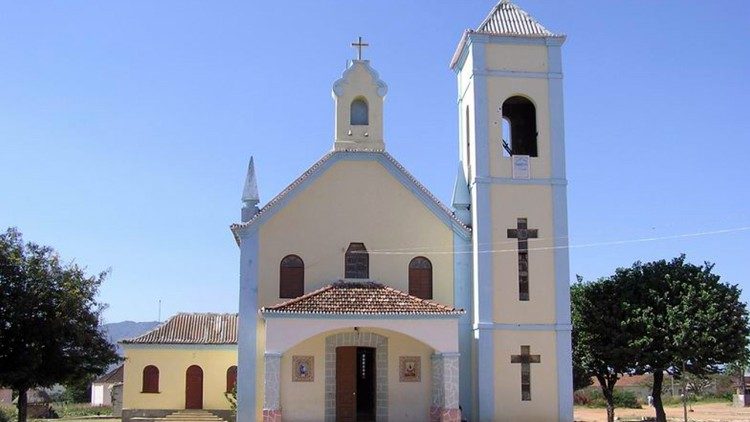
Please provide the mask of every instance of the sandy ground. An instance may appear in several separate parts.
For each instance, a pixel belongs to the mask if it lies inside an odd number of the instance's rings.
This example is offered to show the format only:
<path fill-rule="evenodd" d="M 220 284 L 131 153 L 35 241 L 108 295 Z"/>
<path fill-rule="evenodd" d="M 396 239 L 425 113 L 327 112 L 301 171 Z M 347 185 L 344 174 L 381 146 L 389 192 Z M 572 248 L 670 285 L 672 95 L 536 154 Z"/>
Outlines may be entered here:
<path fill-rule="evenodd" d="M 750 408 L 740 408 L 734 407 L 729 403 L 710 403 L 706 404 L 696 404 L 692 405 L 693 412 L 688 412 L 688 420 L 692 421 L 713 422 L 745 422 L 750 421 Z M 575 421 L 586 422 L 593 422 L 606 421 L 606 410 L 576 406 L 574 412 Z M 643 409 L 615 409 L 615 416 L 624 421 L 629 421 L 640 420 L 644 417 L 653 417 L 655 414 L 653 408 L 644 407 Z M 683 407 L 670 406 L 665 408 L 668 420 L 673 421 L 683 421 Z"/>

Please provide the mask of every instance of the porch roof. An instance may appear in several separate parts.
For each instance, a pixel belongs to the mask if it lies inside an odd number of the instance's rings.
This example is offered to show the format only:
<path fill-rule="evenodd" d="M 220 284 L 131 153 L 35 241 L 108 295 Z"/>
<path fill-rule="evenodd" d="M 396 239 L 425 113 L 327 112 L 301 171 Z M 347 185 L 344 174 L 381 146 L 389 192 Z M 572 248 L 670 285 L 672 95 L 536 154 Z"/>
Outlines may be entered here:
<path fill-rule="evenodd" d="M 299 297 L 268 307 L 262 308 L 260 312 L 264 315 L 285 314 L 300 314 L 361 315 L 412 315 L 459 316 L 465 313 L 465 310 L 419 298 L 385 285 L 370 281 L 346 281 L 342 280 L 326 286 L 322 288 Z"/>

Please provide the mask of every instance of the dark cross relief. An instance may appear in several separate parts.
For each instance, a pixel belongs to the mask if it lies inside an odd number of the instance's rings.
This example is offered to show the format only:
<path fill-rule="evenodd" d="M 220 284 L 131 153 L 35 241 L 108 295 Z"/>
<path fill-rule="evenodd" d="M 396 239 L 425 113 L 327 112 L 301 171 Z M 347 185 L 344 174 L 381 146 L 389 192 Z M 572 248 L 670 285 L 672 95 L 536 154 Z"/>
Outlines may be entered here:
<path fill-rule="evenodd" d="M 529 301 L 529 273 L 528 250 L 528 239 L 538 238 L 538 229 L 527 229 L 527 218 L 517 218 L 517 229 L 508 229 L 507 234 L 508 238 L 518 238 L 518 266 L 519 288 L 519 300 L 524 301 Z"/>
<path fill-rule="evenodd" d="M 521 363 L 521 397 L 522 401 L 531 401 L 531 363 L 540 363 L 540 355 L 530 355 L 530 346 L 526 345 L 521 345 L 521 355 L 511 355 L 511 363 Z"/>
<path fill-rule="evenodd" d="M 354 47 L 357 48 L 358 52 L 358 56 L 357 60 L 362 60 L 362 48 L 370 45 L 367 43 L 362 43 L 362 38 L 360 35 L 358 38 L 358 42 L 350 44 Z"/>

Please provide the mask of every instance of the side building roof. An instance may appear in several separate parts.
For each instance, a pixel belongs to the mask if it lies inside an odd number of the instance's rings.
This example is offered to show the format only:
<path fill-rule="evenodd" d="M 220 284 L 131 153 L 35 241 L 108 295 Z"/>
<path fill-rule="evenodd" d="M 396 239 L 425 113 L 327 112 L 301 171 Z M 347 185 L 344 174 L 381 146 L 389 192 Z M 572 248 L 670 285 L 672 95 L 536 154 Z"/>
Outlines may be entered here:
<path fill-rule="evenodd" d="M 238 314 L 202 313 L 179 313 L 143 335 L 130 339 L 121 340 L 121 344 L 194 344 L 207 345 L 237 344 L 237 330 Z"/>

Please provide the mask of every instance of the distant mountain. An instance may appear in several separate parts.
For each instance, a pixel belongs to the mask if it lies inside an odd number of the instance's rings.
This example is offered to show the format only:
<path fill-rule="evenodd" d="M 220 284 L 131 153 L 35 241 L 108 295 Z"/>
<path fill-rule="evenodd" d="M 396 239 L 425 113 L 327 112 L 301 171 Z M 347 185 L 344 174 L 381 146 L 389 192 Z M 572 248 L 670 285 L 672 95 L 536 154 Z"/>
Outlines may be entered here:
<path fill-rule="evenodd" d="M 131 338 L 139 336 L 149 331 L 161 323 L 157 321 L 143 322 L 125 321 L 105 324 L 101 326 L 107 336 L 109 341 L 117 347 L 117 353 L 121 356 L 123 356 L 123 352 L 121 346 L 117 342 L 123 339 Z"/>

